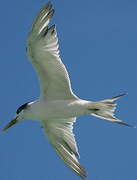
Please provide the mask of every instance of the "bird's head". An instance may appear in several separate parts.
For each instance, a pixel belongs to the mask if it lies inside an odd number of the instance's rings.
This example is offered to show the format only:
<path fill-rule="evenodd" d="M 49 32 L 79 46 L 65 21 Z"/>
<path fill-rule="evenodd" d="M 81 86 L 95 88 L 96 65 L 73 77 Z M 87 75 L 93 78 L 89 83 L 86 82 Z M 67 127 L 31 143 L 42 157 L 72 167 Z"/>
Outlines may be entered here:
<path fill-rule="evenodd" d="M 14 119 L 10 121 L 2 130 L 3 131 L 5 131 L 18 122 L 22 120 L 23 120 L 23 116 L 24 112 L 27 108 L 29 104 L 29 102 L 26 103 L 22 105 L 16 110 L 16 114 L 14 118 L 12 118 Z"/>

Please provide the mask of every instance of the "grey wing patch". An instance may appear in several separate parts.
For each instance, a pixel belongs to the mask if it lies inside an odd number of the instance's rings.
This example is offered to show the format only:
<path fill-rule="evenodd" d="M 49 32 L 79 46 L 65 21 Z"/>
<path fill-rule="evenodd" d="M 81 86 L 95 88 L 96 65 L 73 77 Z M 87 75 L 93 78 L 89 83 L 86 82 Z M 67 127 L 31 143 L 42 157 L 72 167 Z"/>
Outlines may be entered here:
<path fill-rule="evenodd" d="M 44 127 L 46 135 L 47 135 L 50 142 L 55 149 L 60 158 L 64 161 L 67 166 L 71 168 L 74 172 L 82 178 L 84 178 L 86 177 L 86 173 L 85 169 L 81 166 L 77 158 L 77 157 L 79 158 L 80 157 L 78 151 L 77 145 L 76 144 L 74 135 L 72 131 L 73 127 L 72 125 L 75 120 L 75 118 L 74 118 L 70 119 L 67 119 L 65 120 L 70 122 L 62 122 L 56 123 L 55 121 L 51 123 L 51 121 L 47 123 L 46 124 L 43 120 L 42 124 Z M 73 119 L 73 123 L 72 120 L 72 119 Z"/>
<path fill-rule="evenodd" d="M 40 81 L 40 97 L 45 99 L 45 98 L 50 100 L 53 99 L 77 99 L 76 95 L 72 92 L 71 85 L 68 73 L 65 67 L 60 58 L 59 51 L 59 47 L 57 34 L 55 24 L 50 27 L 48 26 L 52 17 L 54 13 L 54 9 L 52 7 L 51 3 L 49 3 L 43 7 L 38 14 L 33 23 L 28 37 L 27 46 L 27 54 L 31 62 L 37 73 L 39 81 Z"/>
<path fill-rule="evenodd" d="M 86 173 L 85 168 L 81 166 L 74 155 L 70 155 L 68 150 L 61 144 L 56 145 L 52 144 L 54 147 L 57 153 L 60 157 L 65 163 L 68 167 L 69 167 L 78 175 L 82 178 L 85 179 L 87 177 Z"/>

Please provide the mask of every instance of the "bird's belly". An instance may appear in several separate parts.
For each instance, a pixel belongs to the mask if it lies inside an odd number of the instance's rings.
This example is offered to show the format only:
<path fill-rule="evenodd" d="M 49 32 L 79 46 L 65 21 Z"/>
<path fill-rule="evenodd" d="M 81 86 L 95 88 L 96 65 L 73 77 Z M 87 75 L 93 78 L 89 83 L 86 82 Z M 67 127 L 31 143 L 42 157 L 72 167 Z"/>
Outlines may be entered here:
<path fill-rule="evenodd" d="M 44 102 L 38 101 L 33 104 L 30 110 L 31 110 L 31 114 L 30 112 L 28 119 L 37 120 L 44 120 L 53 119 L 58 118 L 56 119 L 62 118 L 60 119 L 66 118 L 75 117 L 83 115 L 86 113 L 84 103 L 82 103 L 78 100 L 72 101 L 64 100 L 58 100 L 56 101 Z"/>

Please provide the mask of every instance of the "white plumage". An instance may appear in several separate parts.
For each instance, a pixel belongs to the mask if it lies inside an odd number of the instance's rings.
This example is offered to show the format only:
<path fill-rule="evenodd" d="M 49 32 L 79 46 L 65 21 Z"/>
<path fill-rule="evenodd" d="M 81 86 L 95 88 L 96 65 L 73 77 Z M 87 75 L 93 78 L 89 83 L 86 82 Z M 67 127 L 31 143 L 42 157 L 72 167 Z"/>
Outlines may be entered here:
<path fill-rule="evenodd" d="M 76 97 L 72 92 L 69 77 L 66 69 L 60 58 L 59 53 L 58 46 L 59 48 L 57 34 L 56 30 L 56 26 L 54 25 L 49 28 L 47 26 L 54 13 L 54 11 L 51 4 L 47 4 L 40 12 L 36 19 L 35 20 L 32 26 L 32 28 L 29 34 L 28 43 L 28 55 L 38 75 L 40 81 L 41 93 L 41 98 L 46 98 L 47 100 L 70 99 L 75 99 Z"/>
<path fill-rule="evenodd" d="M 72 92 L 71 85 L 68 73 L 64 65 L 61 60 L 59 55 L 57 34 L 55 25 L 48 27 L 48 25 L 55 11 L 52 8 L 52 4 L 49 2 L 43 7 L 34 21 L 30 31 L 27 43 L 27 53 L 30 60 L 33 66 L 37 73 L 40 84 L 40 98 L 36 101 L 25 104 L 18 108 L 16 117 L 3 128 L 3 132 L 17 122 L 27 119 L 30 120 L 39 120 L 49 140 L 55 149 L 57 153 L 66 164 L 75 172 L 82 178 L 86 178 L 86 172 L 80 164 L 78 160 L 79 154 L 77 146 L 73 132 L 73 124 L 76 120 L 76 117 L 87 114 L 96 116 L 103 119 L 113 122 L 133 127 L 129 125 L 114 117 L 114 111 L 116 106 L 113 102 L 121 97 L 122 95 L 109 99 L 98 102 L 92 102 L 79 99 L 76 95 Z"/>

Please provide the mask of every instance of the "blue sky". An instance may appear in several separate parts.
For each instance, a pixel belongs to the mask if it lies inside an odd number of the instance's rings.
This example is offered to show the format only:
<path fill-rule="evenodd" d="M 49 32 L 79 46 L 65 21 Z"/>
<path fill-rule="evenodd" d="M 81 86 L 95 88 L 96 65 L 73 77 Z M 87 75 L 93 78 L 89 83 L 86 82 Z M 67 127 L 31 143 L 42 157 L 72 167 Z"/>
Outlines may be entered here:
<path fill-rule="evenodd" d="M 88 0 L 84 1 L 80 0 L 58 1 L 53 0 L 53 2 L 56 12 L 52 22 L 56 24 L 59 37 L 61 56 L 69 72 L 71 79 L 74 92 L 81 98 L 95 101 L 115 96 L 127 92 L 129 94 L 118 101 L 118 108 L 116 112 L 118 118 L 123 120 L 128 123 L 137 125 L 137 107 L 136 103 L 137 97 L 137 23 L 136 24 L 137 14 L 136 9 L 137 5 L 137 1 L 133 0 Z M 26 40 L 28 31 L 33 20 L 39 10 L 46 1 L 42 0 L 7 1 L 1 0 L 0 13 L 0 20 L 1 24 L 0 33 L 1 47 L 0 54 L 0 80 L 1 84 L 0 89 L 0 108 L 0 126 L 1 128 L 12 119 L 18 106 L 28 101 L 36 99 L 39 94 L 39 86 L 36 75 L 26 56 L 25 49 Z M 133 180 L 137 179 L 137 129 L 134 129 L 114 124 L 89 116 L 82 116 L 76 123 L 74 129 L 81 157 L 80 161 L 82 165 L 86 167 L 88 174 L 88 180 L 129 180 Z M 28 121 L 23 121 L 12 128 L 8 131 L 0 135 L 0 180 L 25 180 L 29 179 L 38 180 L 57 180 L 62 179 L 69 180 L 71 179 L 76 180 L 80 179 L 65 166 L 52 149 L 42 131 L 38 122 Z"/>

